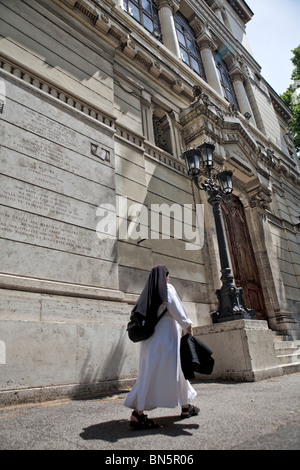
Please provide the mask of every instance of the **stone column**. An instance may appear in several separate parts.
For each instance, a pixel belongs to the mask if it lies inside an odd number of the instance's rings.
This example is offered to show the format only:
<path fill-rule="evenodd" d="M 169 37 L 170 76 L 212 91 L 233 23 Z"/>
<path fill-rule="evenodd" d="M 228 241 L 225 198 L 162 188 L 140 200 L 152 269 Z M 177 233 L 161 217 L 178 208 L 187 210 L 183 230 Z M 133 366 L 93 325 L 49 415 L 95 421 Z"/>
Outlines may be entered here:
<path fill-rule="evenodd" d="M 201 54 L 202 59 L 208 84 L 212 86 L 222 97 L 223 94 L 218 74 L 213 54 L 214 45 L 212 40 L 208 34 L 204 32 L 197 41 L 200 48 Z"/>
<path fill-rule="evenodd" d="M 220 0 L 215 0 L 211 6 L 215 14 L 224 25 L 224 21 L 222 15 L 222 2 L 218 1 Z"/>
<path fill-rule="evenodd" d="M 180 59 L 180 50 L 176 32 L 175 24 L 174 19 L 174 13 L 179 9 L 179 5 L 177 0 L 156 0 L 159 16 L 161 27 L 163 44 Z"/>
<path fill-rule="evenodd" d="M 237 70 L 236 70 L 232 73 L 230 73 L 230 75 L 237 98 L 241 112 L 244 116 L 247 112 L 248 113 L 252 116 L 248 120 L 254 125 L 255 125 L 255 121 L 253 116 L 253 112 L 251 108 L 245 88 L 243 83 L 244 77 L 241 71 Z"/>

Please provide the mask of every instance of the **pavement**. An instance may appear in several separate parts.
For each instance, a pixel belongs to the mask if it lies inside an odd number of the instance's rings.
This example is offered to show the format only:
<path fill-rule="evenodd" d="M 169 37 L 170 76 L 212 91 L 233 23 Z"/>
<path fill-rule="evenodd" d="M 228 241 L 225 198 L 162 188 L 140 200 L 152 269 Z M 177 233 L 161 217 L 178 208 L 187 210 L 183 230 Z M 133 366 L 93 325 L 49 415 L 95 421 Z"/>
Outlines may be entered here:
<path fill-rule="evenodd" d="M 200 415 L 183 420 L 179 419 L 180 407 L 172 409 L 160 408 L 148 412 L 148 416 L 156 420 L 159 426 L 156 430 L 135 430 L 130 428 L 128 421 L 131 411 L 123 405 L 127 392 L 93 398 L 72 400 L 65 399 L 41 403 L 11 406 L 0 408 L 0 450 L 101 450 L 98 463 L 102 459 L 105 464 L 126 464 L 134 467 L 139 466 L 135 456 L 143 455 L 141 462 L 171 464 L 177 458 L 176 464 L 194 464 L 200 450 L 300 450 L 300 372 L 257 382 L 243 383 L 221 382 L 193 382 L 197 395 L 193 403 L 200 408 Z M 149 451 L 139 455 L 140 450 Z M 169 457 L 161 457 L 167 452 Z"/>

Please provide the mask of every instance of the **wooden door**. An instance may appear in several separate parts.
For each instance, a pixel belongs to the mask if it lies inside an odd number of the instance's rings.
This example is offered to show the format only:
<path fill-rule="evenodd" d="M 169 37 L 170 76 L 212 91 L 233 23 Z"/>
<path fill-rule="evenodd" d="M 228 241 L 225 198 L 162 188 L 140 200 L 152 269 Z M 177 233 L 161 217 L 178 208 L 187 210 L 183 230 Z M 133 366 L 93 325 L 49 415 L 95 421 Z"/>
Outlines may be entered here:
<path fill-rule="evenodd" d="M 258 319 L 267 320 L 267 314 L 257 266 L 246 220 L 244 208 L 238 197 L 232 195 L 231 203 L 227 204 L 222 204 L 222 210 L 223 218 L 227 239 L 236 286 L 242 288 L 245 304 L 249 308 L 254 308 Z"/>

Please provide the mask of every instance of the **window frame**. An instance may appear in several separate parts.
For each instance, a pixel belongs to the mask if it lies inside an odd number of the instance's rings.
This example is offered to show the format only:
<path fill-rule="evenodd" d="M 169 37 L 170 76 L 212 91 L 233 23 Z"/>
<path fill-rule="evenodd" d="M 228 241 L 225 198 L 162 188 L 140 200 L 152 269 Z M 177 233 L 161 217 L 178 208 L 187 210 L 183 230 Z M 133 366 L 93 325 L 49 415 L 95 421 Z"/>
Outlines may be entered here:
<path fill-rule="evenodd" d="M 154 0 L 123 0 L 123 7 L 126 12 L 136 21 L 140 24 L 151 34 L 158 40 L 162 43 L 162 38 L 160 22 L 158 12 L 158 8 Z M 152 23 L 152 29 L 148 28 L 146 22 L 147 20 Z M 135 15 L 129 10 L 134 7 L 135 11 Z M 149 9 L 143 7 L 147 5 L 148 3 Z"/>
<path fill-rule="evenodd" d="M 226 62 L 222 58 L 220 52 L 216 51 L 214 54 L 214 58 L 222 89 L 224 98 L 230 103 L 235 105 L 240 112 L 239 105 L 235 91 L 233 85 L 228 69 Z"/>
<path fill-rule="evenodd" d="M 182 13 L 176 12 L 174 16 L 175 27 L 180 50 L 182 60 L 196 73 L 202 78 L 207 81 L 204 68 L 202 59 L 200 49 L 197 43 L 196 36 L 195 32 L 189 24 L 187 20 Z M 198 70 L 194 67 L 196 62 Z"/>

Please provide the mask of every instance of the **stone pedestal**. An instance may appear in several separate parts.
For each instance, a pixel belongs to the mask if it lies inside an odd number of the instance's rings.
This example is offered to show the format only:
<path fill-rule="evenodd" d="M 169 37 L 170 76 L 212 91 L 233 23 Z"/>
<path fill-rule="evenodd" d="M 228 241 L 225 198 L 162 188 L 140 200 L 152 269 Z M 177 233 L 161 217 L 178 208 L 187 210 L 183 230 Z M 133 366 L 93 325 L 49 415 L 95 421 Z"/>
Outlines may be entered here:
<path fill-rule="evenodd" d="M 282 375 L 282 370 L 277 361 L 272 332 L 268 329 L 267 322 L 258 320 L 237 320 L 224 323 L 194 328 L 194 335 L 208 346 L 213 352 L 213 357 L 215 361 L 215 365 L 212 375 L 208 376 L 197 374 L 197 378 L 208 380 L 258 381 L 275 376 Z"/>

